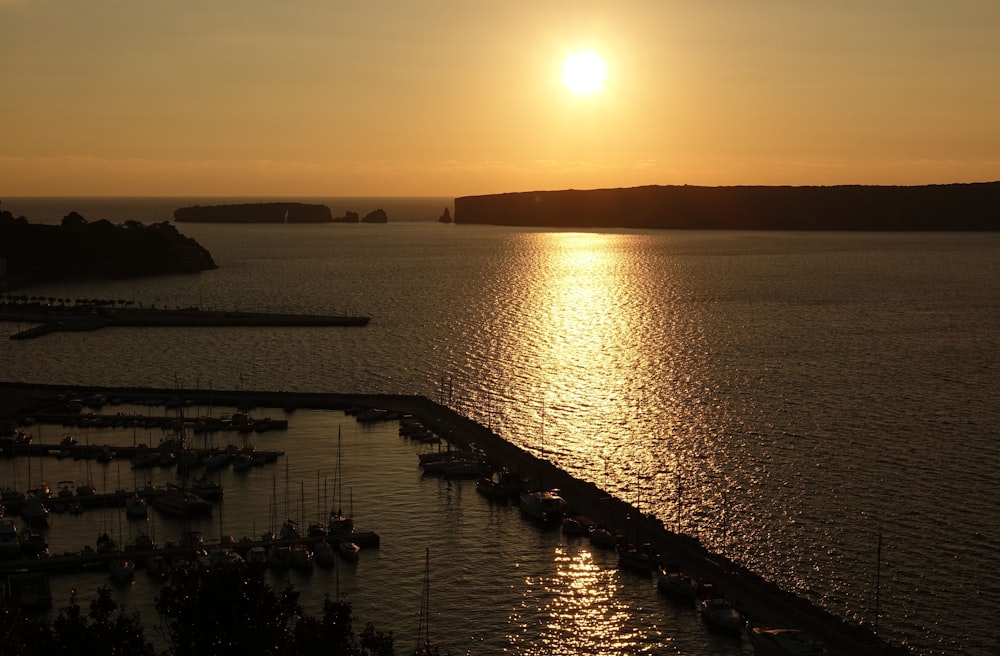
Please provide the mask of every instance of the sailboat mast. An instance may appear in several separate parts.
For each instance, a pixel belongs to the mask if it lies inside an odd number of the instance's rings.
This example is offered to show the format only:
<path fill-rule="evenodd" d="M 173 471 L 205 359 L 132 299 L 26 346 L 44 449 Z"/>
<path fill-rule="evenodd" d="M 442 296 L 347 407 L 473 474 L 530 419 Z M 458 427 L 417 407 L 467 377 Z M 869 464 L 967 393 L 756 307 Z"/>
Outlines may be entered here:
<path fill-rule="evenodd" d="M 875 599 L 874 633 L 878 636 L 878 630 L 880 610 L 879 606 L 880 600 L 880 574 L 881 558 L 882 538 L 881 531 L 878 536 L 877 551 L 876 574 Z"/>

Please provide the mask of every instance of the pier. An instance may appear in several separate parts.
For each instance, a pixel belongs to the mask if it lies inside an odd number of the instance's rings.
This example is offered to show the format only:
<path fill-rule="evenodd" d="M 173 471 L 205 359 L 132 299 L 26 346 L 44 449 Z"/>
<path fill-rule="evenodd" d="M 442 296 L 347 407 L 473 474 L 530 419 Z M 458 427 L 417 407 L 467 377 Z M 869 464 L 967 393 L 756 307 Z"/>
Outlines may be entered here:
<path fill-rule="evenodd" d="M 638 544 L 649 543 L 656 551 L 694 577 L 709 579 L 753 621 L 774 626 L 794 627 L 807 631 L 823 643 L 828 654 L 874 655 L 899 652 L 863 627 L 847 621 L 788 592 L 723 556 L 706 549 L 697 539 L 668 530 L 659 518 L 644 515 L 628 502 L 614 498 L 594 484 L 574 478 L 549 461 L 530 454 L 489 429 L 449 408 L 421 396 L 271 392 L 267 391 L 219 391 L 140 388 L 102 388 L 82 390 L 67 386 L 0 383 L 0 418 L 6 416 L 12 421 L 56 411 L 66 398 L 87 393 L 129 400 L 179 398 L 218 405 L 339 410 L 376 409 L 383 413 L 365 413 L 365 421 L 391 420 L 405 416 L 412 417 L 456 448 L 463 449 L 475 444 L 495 469 L 505 468 L 546 488 L 558 488 L 574 513 L 602 526 L 623 526 L 628 518 Z"/>
<path fill-rule="evenodd" d="M 370 317 L 345 315 L 319 315 L 205 310 L 195 307 L 169 309 L 124 307 L 50 305 L 41 303 L 9 303 L 0 303 L 0 320 L 39 324 L 11 335 L 10 339 L 21 340 L 41 337 L 54 332 L 75 331 L 91 331 L 109 327 L 364 327 L 370 322 Z"/>

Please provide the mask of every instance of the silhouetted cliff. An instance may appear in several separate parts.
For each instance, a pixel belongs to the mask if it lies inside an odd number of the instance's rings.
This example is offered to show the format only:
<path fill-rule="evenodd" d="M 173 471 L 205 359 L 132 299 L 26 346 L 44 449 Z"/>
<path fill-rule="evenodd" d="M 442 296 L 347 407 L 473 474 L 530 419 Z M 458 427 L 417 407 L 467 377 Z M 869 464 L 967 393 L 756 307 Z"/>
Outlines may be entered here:
<path fill-rule="evenodd" d="M 0 256 L 6 263 L 7 286 L 11 287 L 39 281 L 66 278 L 121 277 L 158 274 L 193 272 L 217 268 L 210 253 L 194 240 L 181 234 L 168 221 L 147 226 L 137 221 L 127 221 L 118 226 L 104 220 L 90 222 L 75 212 L 66 216 L 60 225 L 31 224 L 23 217 L 15 218 L 8 212 L 0 210 Z"/>
<path fill-rule="evenodd" d="M 183 207 L 175 210 L 174 217 L 177 222 L 225 223 L 321 223 L 334 221 L 330 209 L 327 205 L 290 202 L 274 202 L 270 203 L 257 203 Z"/>
<path fill-rule="evenodd" d="M 911 230 L 1000 231 L 1000 182 L 914 186 L 733 186 L 729 187 L 655 186 L 615 189 L 526 192 L 456 198 L 454 223 L 523 226 L 644 228 L 665 229 L 864 230 L 900 231 Z"/>

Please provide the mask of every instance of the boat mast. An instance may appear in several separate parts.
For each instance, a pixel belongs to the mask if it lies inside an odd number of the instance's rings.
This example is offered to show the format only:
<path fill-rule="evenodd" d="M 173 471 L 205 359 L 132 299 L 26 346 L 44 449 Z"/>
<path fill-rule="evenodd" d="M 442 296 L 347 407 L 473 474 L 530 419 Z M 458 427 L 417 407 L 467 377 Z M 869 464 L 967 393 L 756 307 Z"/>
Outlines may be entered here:
<path fill-rule="evenodd" d="M 874 632 L 877 637 L 878 633 L 878 629 L 880 611 L 879 607 L 880 598 L 880 572 L 881 558 L 882 536 L 880 531 L 878 535 L 876 571 L 875 604 Z"/>

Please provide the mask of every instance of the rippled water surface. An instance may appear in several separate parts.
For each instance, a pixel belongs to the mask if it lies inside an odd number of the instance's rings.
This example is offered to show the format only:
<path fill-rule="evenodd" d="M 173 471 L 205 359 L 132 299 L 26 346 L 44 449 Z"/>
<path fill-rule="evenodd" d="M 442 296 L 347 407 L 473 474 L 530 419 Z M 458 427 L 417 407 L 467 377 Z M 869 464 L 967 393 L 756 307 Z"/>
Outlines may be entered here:
<path fill-rule="evenodd" d="M 198 275 L 54 285 L 26 290 L 47 296 L 119 298 L 168 305 L 372 315 L 364 329 L 118 329 L 17 342 L 0 340 L 5 378 L 37 382 L 424 394 L 493 426 L 508 439 L 652 513 L 842 616 L 872 621 L 877 544 L 882 535 L 880 627 L 886 635 L 923 653 L 993 653 L 1000 592 L 997 484 L 1000 370 L 1000 239 L 997 235 L 707 232 L 576 232 L 412 223 L 383 225 L 273 226 L 181 226 L 211 251 L 221 268 Z M 489 507 L 468 486 L 415 480 L 411 446 L 384 435 L 349 462 L 370 464 L 370 490 L 356 490 L 359 521 L 384 535 L 377 563 L 403 563 L 418 602 L 423 544 L 446 526 L 467 526 L 431 551 L 442 571 L 441 616 L 451 602 L 468 618 L 461 628 L 444 619 L 453 651 L 473 653 L 587 653 L 588 629 L 621 640 L 621 653 L 728 653 L 748 646 L 705 643 L 704 631 L 676 629 L 690 609 L 674 609 L 583 546 L 523 526 L 511 509 Z M 390 498 L 411 483 L 428 499 L 425 508 L 408 508 L 396 521 L 382 518 L 395 504 L 362 511 L 361 499 Z M 318 454 L 296 457 L 302 436 L 289 429 L 291 479 L 315 489 Z M 404 603 L 383 616 L 405 635 L 414 605 Z M 323 426 L 331 417 L 303 413 L 304 426 Z M 341 578 L 359 596 L 368 576 Z M 498 570 L 482 595 L 483 561 Z M 0 323 L 1 338 L 19 327 Z M 395 528 L 413 535 L 393 541 Z"/>

